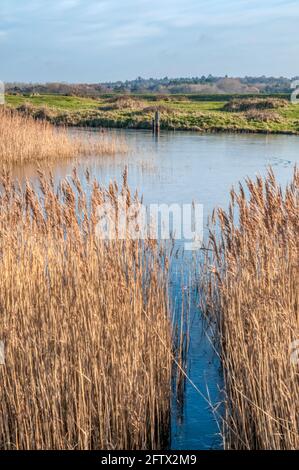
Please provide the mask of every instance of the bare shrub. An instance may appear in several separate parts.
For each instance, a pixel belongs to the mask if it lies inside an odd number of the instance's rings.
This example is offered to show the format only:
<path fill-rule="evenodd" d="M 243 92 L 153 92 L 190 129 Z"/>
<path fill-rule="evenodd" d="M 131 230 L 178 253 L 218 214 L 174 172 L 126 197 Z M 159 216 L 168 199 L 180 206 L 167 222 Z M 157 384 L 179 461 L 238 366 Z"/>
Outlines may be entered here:
<path fill-rule="evenodd" d="M 270 111 L 255 110 L 251 110 L 246 112 L 245 115 L 246 119 L 250 121 L 269 122 L 274 122 L 278 123 L 282 122 L 282 118 L 279 114 L 275 112 L 270 110 Z"/>
<path fill-rule="evenodd" d="M 243 99 L 233 99 L 224 105 L 223 110 L 230 112 L 245 112 L 251 110 L 258 110 L 275 109 L 288 106 L 289 102 L 285 99 L 271 98 L 245 98 Z"/>
<path fill-rule="evenodd" d="M 138 110 L 142 109 L 146 106 L 146 102 L 135 97 L 131 96 L 121 96 L 119 97 L 114 97 L 108 100 L 107 103 L 109 103 L 104 105 L 99 109 L 108 110 L 120 110 L 124 109 L 129 110 Z"/>

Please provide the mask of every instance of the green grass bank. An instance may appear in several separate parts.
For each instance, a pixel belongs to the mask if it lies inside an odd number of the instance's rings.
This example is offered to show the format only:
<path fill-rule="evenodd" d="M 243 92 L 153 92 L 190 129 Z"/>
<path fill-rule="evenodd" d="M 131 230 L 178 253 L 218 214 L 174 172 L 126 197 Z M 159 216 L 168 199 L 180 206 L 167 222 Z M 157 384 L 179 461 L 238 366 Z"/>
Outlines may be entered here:
<path fill-rule="evenodd" d="M 258 96 L 248 95 L 158 95 L 104 95 L 97 99 L 58 95 L 6 95 L 6 102 L 8 106 L 15 108 L 20 112 L 29 114 L 37 118 L 45 119 L 57 125 L 146 129 L 150 129 L 155 110 L 159 109 L 161 117 L 161 128 L 168 130 L 189 130 L 201 132 L 232 132 L 255 133 L 299 134 L 299 106 L 290 102 L 287 95 Z M 230 106 L 233 101 L 234 105 Z"/>

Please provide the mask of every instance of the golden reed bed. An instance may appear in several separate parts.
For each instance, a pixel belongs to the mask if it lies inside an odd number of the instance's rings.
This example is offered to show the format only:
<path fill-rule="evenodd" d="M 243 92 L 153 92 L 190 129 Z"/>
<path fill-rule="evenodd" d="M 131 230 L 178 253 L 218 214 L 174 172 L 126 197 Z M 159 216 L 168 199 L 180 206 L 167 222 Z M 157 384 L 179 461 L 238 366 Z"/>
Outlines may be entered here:
<path fill-rule="evenodd" d="M 155 241 L 102 241 L 95 234 L 97 206 L 105 201 L 114 202 L 119 192 L 117 186 L 112 184 L 108 191 L 101 190 L 96 182 L 92 182 L 91 208 L 89 212 L 81 184 L 74 172 L 72 181 L 63 181 L 57 194 L 51 181 L 40 175 L 41 194 L 28 185 L 23 190 L 13 184 L 7 174 L 1 177 L 0 218 L 0 338 L 5 344 L 5 364 L 0 366 L 0 449 L 145 449 L 162 447 L 168 434 L 170 402 L 172 335 L 167 292 L 167 260 Z M 122 191 L 130 206 L 131 198 L 125 179 Z"/>
<path fill-rule="evenodd" d="M 219 209 L 217 220 L 220 225 L 221 238 L 211 232 L 209 252 L 214 254 L 206 260 L 210 271 L 206 282 L 204 303 L 208 317 L 215 320 L 220 342 L 226 393 L 224 428 L 224 443 L 226 449 L 299 449 L 299 361 L 294 360 L 299 354 L 291 354 L 294 341 L 299 340 L 299 174 L 296 168 L 293 177 L 285 192 L 281 190 L 270 170 L 267 179 L 247 180 L 247 188 L 240 186 L 239 192 L 232 191 L 230 208 L 227 214 Z"/>
<path fill-rule="evenodd" d="M 97 133 L 94 135 L 87 133 L 81 136 L 76 135 L 71 135 L 67 129 L 62 127 L 56 127 L 44 120 L 36 120 L 29 116 L 19 114 L 12 110 L 5 108 L 0 109 L 0 163 L 11 164 L 21 164 L 26 162 L 45 161 L 53 159 L 77 157 L 82 156 L 114 155 L 118 153 L 123 153 L 127 151 L 127 146 L 123 139 L 109 136 L 105 133 Z"/>

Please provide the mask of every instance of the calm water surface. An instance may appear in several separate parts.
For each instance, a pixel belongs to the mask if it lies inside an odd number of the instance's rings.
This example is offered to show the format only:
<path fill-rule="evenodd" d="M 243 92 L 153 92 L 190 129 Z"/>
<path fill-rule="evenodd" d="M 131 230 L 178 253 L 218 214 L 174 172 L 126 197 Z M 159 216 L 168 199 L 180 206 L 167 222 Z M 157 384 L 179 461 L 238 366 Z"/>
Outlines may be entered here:
<path fill-rule="evenodd" d="M 230 188 L 248 176 L 263 175 L 267 172 L 267 168 L 271 165 L 280 183 L 284 185 L 291 179 L 292 171 L 295 164 L 299 164 L 299 137 L 288 136 L 222 135 L 201 135 L 193 133 L 178 133 L 162 132 L 158 140 L 148 131 L 119 131 L 115 133 L 125 136 L 131 150 L 127 156 L 85 158 L 51 164 L 51 170 L 56 181 L 71 174 L 73 167 L 77 167 L 79 176 L 84 174 L 86 169 L 104 185 L 115 179 L 121 182 L 122 174 L 127 164 L 129 172 L 128 181 L 132 190 L 138 189 L 139 193 L 143 195 L 145 203 L 189 203 L 193 201 L 203 204 L 205 218 L 215 206 L 227 207 Z M 171 442 L 171 449 L 208 449 L 221 447 L 218 426 L 211 410 L 207 403 L 207 399 L 215 405 L 221 400 L 221 375 L 219 362 L 203 325 L 197 303 L 189 256 L 185 256 L 183 265 L 178 262 L 174 267 L 171 280 L 171 291 L 173 309 L 180 304 L 181 291 L 192 298 L 190 309 L 191 337 L 188 358 L 188 375 L 201 393 L 187 380 L 183 408 L 179 409 L 173 402 Z M 27 178 L 34 179 L 36 169 L 31 165 L 15 170 L 14 174 L 21 179 Z M 97 130 L 94 135 L 97 139 Z"/>

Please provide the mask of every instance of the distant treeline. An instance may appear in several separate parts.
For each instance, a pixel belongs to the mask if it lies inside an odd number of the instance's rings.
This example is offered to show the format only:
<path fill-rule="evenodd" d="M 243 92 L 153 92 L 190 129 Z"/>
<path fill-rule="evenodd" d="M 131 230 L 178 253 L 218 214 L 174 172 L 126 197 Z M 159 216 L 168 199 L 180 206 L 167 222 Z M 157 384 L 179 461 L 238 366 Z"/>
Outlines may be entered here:
<path fill-rule="evenodd" d="M 151 93 L 160 94 L 195 94 L 199 95 L 252 94 L 283 94 L 290 93 L 291 89 L 291 82 L 299 78 L 298 76 L 291 79 L 283 77 L 240 77 L 234 78 L 226 76 L 224 77 L 209 76 L 186 78 L 170 78 L 166 77 L 159 79 L 150 78 L 146 79 L 139 77 L 134 80 L 127 81 L 107 82 L 91 84 L 51 83 L 6 83 L 6 91 L 13 94 L 57 94 L 73 96 L 93 97 L 97 97 L 104 94 L 114 93 L 143 94 Z"/>

